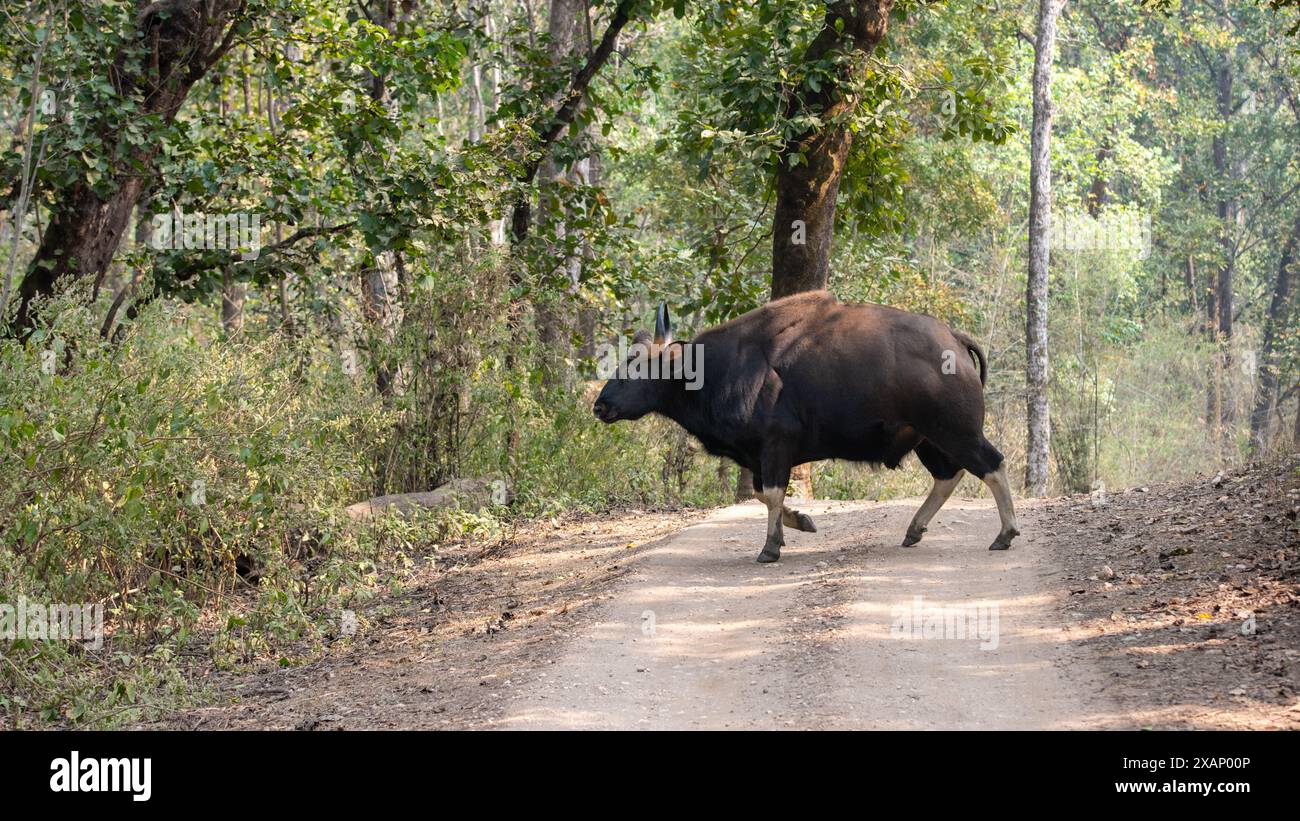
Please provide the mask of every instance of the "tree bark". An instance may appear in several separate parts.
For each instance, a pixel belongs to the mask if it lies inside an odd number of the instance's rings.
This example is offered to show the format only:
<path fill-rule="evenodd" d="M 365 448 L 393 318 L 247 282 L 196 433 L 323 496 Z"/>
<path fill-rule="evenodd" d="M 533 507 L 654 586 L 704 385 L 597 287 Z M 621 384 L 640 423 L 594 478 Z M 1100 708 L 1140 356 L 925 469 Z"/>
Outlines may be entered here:
<path fill-rule="evenodd" d="M 126 230 L 134 208 L 152 175 L 160 145 L 156 140 L 144 146 L 127 144 L 125 135 L 106 122 L 99 126 L 107 157 L 113 158 L 109 173 L 111 191 L 101 193 L 83 176 L 61 191 L 40 244 L 17 291 L 19 302 L 11 332 L 25 338 L 35 322 L 35 301 L 51 294 L 68 279 L 90 278 L 98 288 Z M 162 0 L 144 6 L 139 15 L 133 43 L 115 58 L 114 69 L 107 79 L 121 96 L 134 96 L 139 100 L 140 118 L 153 117 L 165 124 L 172 122 L 192 87 L 223 57 L 233 44 L 237 23 L 245 9 L 245 0 Z M 136 62 L 130 53 L 144 47 L 149 53 L 148 59 Z M 135 63 L 143 68 L 137 73 L 130 70 Z"/>
<path fill-rule="evenodd" d="M 243 328 L 244 320 L 244 307 L 247 291 L 247 284 L 235 280 L 227 270 L 223 275 L 221 318 L 223 332 L 228 335 L 236 334 Z"/>
<path fill-rule="evenodd" d="M 1239 170 L 1232 161 L 1228 148 L 1228 137 L 1225 130 L 1234 112 L 1234 73 L 1230 45 L 1217 54 L 1213 70 L 1217 112 L 1223 124 L 1212 140 L 1212 157 L 1216 184 L 1221 188 L 1216 204 L 1223 261 L 1216 272 L 1208 294 L 1207 304 L 1210 337 L 1217 347 L 1216 360 L 1207 397 L 1207 419 L 1210 431 L 1224 455 L 1228 454 L 1232 437 L 1233 405 L 1225 384 L 1226 377 L 1231 371 L 1231 341 L 1233 334 L 1234 306 L 1234 281 L 1237 251 L 1236 234 L 1241 206 L 1235 194 L 1224 189 L 1234 189 Z M 1217 0 L 1216 9 L 1219 20 L 1226 30 L 1231 30 L 1232 23 L 1223 0 Z"/>
<path fill-rule="evenodd" d="M 753 473 L 747 468 L 739 467 L 737 473 L 737 479 L 735 488 L 734 499 L 735 502 L 742 502 L 754 497 L 753 482 Z"/>
<path fill-rule="evenodd" d="M 14 186 L 17 192 L 16 201 L 11 207 L 12 229 L 12 243 L 5 271 L 3 285 L 0 289 L 0 325 L 4 322 L 8 312 L 18 257 L 25 226 L 26 214 L 35 181 L 35 176 L 43 158 L 45 146 L 44 139 L 38 152 L 34 137 L 34 129 L 38 112 L 40 80 L 44 55 L 49 44 L 48 37 L 43 39 L 34 57 L 29 89 L 30 103 L 25 113 L 20 113 L 18 122 L 14 128 L 13 145 L 21 145 L 22 159 L 19 182 Z M 41 155 L 33 158 L 34 153 Z"/>
<path fill-rule="evenodd" d="M 1094 218 L 1099 217 L 1110 202 L 1109 179 L 1105 172 L 1106 164 L 1112 159 L 1113 149 L 1107 139 L 1095 153 L 1095 158 L 1098 168 L 1087 197 L 1086 207 L 1090 215 Z"/>
<path fill-rule="evenodd" d="M 472 54 L 469 81 L 467 88 L 469 100 L 468 142 L 477 143 L 482 140 L 486 126 L 486 116 L 484 104 L 482 65 L 479 61 L 477 54 Z M 486 20 L 489 13 L 483 0 L 470 0 L 467 12 L 471 26 L 482 20 Z"/>
<path fill-rule="evenodd" d="M 1300 396 L 1297 399 L 1297 407 L 1293 425 L 1292 446 L 1294 451 L 1300 452 Z"/>
<path fill-rule="evenodd" d="M 772 299 L 827 286 L 837 198 L 841 176 L 854 136 L 846 126 L 832 123 L 852 106 L 837 83 L 825 83 L 818 92 L 792 96 L 786 106 L 787 117 L 803 113 L 815 114 L 830 125 L 798 135 L 783 145 L 776 174 L 776 200 L 774 220 L 771 295 Z M 843 0 L 828 4 L 824 26 L 802 56 L 801 62 L 808 66 L 841 51 L 869 55 L 884 38 L 894 0 Z"/>
<path fill-rule="evenodd" d="M 824 83 L 818 91 L 792 95 L 786 103 L 786 115 L 817 114 L 825 125 L 819 129 L 806 131 L 785 142 L 779 153 L 775 184 L 776 191 L 773 236 L 771 299 L 827 287 L 838 193 L 844 166 L 853 143 L 853 133 L 844 125 L 834 121 L 853 107 L 840 83 Z M 838 53 L 870 54 L 885 37 L 894 0 L 843 0 L 828 4 L 823 27 L 801 57 L 803 65 L 810 65 Z M 812 465 L 796 465 L 790 478 L 797 497 L 813 498 Z M 736 498 L 751 493 L 749 471 L 741 468 Z"/>
<path fill-rule="evenodd" d="M 367 349 L 375 368 L 375 386 L 380 396 L 390 396 L 399 383 L 400 363 L 393 363 L 387 359 L 403 317 L 402 301 L 398 284 L 398 272 L 403 260 L 398 252 L 390 250 L 375 255 L 371 265 L 362 272 L 363 311 L 369 330 Z"/>
<path fill-rule="evenodd" d="M 596 308 L 592 306 L 588 300 L 578 300 L 575 307 L 577 336 L 581 340 L 578 355 L 580 359 L 591 360 L 595 358 L 597 353 L 597 345 L 596 334 L 598 317 Z M 579 289 L 582 275 L 594 262 L 596 253 L 589 236 L 583 233 L 580 237 L 579 245 L 581 253 L 574 261 L 571 277 L 576 295 Z M 596 188 L 602 183 L 603 165 L 600 154 L 594 154 L 585 160 L 585 183 Z"/>
<path fill-rule="evenodd" d="M 1297 246 L 1300 242 L 1300 217 L 1297 217 L 1282 252 L 1278 267 L 1274 288 L 1266 321 L 1261 350 L 1257 360 L 1259 379 L 1256 390 L 1254 407 L 1251 415 L 1250 446 L 1252 458 L 1260 456 L 1266 448 L 1270 421 L 1278 400 L 1279 389 L 1278 370 L 1275 348 L 1279 331 L 1288 326 L 1293 286 L 1293 266 L 1296 262 Z"/>
<path fill-rule="evenodd" d="M 542 235 L 554 239 L 552 253 L 547 255 L 554 263 L 544 283 L 533 295 L 543 383 L 549 386 L 561 383 L 562 364 L 568 353 L 573 327 L 569 301 L 570 260 L 564 252 L 569 233 L 563 191 L 565 182 L 574 178 L 577 168 L 566 169 L 548 152 L 539 169 L 539 191 L 537 223 Z M 552 65 L 565 65 L 577 54 L 589 52 L 590 46 L 584 39 L 588 0 L 551 0 L 548 21 L 548 57 Z M 580 104 L 574 114 L 581 110 Z"/>
<path fill-rule="evenodd" d="M 1052 201 L 1050 159 L 1050 146 L 1053 112 L 1051 93 L 1057 21 L 1066 0 L 1040 0 L 1035 45 L 1035 58 L 1032 83 L 1033 117 L 1031 140 L 1028 274 L 1026 290 L 1026 392 L 1027 406 L 1026 493 L 1031 496 L 1044 496 L 1047 491 L 1049 471 L 1051 429 L 1048 393 L 1049 371 L 1048 340 L 1048 288 Z"/>

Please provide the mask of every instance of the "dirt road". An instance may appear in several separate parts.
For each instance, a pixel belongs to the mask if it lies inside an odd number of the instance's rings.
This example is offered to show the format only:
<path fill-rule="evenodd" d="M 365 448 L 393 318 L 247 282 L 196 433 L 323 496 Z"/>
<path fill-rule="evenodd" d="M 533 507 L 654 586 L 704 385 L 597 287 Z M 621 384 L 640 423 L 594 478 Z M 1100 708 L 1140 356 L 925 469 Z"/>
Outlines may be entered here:
<path fill-rule="evenodd" d="M 420 563 L 380 567 L 385 590 L 351 617 L 354 630 L 234 670 L 216 670 L 199 655 L 194 683 L 212 694 L 208 704 L 163 715 L 139 726 L 190 728 L 404 729 L 607 728 L 1300 728 L 1300 461 L 1110 494 L 1018 502 L 1022 535 L 1006 553 L 986 550 L 998 522 L 991 501 L 954 498 L 940 511 L 920 545 L 904 549 L 898 543 L 919 501 L 812 503 L 798 506 L 815 517 L 819 533 L 786 532 L 787 546 L 777 565 L 755 564 L 767 518 L 757 502 L 716 510 L 625 510 L 526 523 L 499 541 L 441 545 Z"/>
<path fill-rule="evenodd" d="M 649 550 L 634 573 L 620 583 L 592 623 L 516 691 L 496 726 L 515 728 L 721 729 L 726 728 L 1034 729 L 1097 726 L 1112 723 L 1115 708 L 1098 700 L 1095 674 L 1083 659 L 1073 655 L 1058 614 L 1062 571 L 1025 538 L 1007 553 L 984 549 L 997 529 L 997 514 L 989 501 L 953 499 L 937 516 L 921 545 L 903 549 L 898 543 L 918 502 L 874 503 L 813 502 L 799 507 L 814 516 L 819 533 L 787 532 L 787 546 L 778 565 L 759 565 L 752 561 L 763 541 L 765 517 L 756 501 L 723 509 Z"/>

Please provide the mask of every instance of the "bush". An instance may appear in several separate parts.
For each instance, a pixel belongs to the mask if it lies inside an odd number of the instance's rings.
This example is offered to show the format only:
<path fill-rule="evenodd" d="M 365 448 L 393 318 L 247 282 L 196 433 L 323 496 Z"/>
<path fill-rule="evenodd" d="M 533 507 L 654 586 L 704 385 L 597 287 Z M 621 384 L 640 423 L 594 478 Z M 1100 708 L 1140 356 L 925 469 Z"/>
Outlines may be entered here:
<path fill-rule="evenodd" d="M 447 539 L 482 537 L 501 526 L 501 518 L 663 503 L 713 504 L 729 499 L 728 481 L 668 422 L 605 426 L 593 418 L 585 382 L 544 386 L 532 375 L 531 349 L 502 331 L 504 302 L 474 298 L 498 268 L 473 270 L 446 267 L 444 277 L 414 292 L 394 346 L 375 350 L 404 367 L 395 391 L 381 396 L 367 370 L 341 367 L 344 343 L 303 321 L 294 338 L 251 324 L 232 338 L 219 333 L 201 307 L 155 301 L 115 344 L 101 340 L 93 312 L 69 300 L 49 304 L 42 315 L 51 319 L 26 342 L 0 341 L 0 469 L 8 479 L 0 489 L 0 602 L 101 603 L 106 607 L 108 640 L 97 650 L 77 643 L 21 640 L 11 644 L 0 664 L 0 708 L 14 726 L 51 722 L 105 726 L 138 719 L 195 697 L 181 675 L 180 654 L 206 653 L 222 668 L 271 659 L 287 664 L 316 652 L 342 608 L 375 592 L 385 563 L 435 551 Z M 491 473 L 512 475 L 517 484 L 514 510 L 433 512 L 412 521 L 383 516 L 360 528 L 343 515 L 345 506 L 378 493 L 429 489 L 449 478 Z"/>
<path fill-rule="evenodd" d="M 262 341 L 231 341 L 206 334 L 190 308 L 156 303 L 116 346 L 102 341 L 87 313 L 71 305 L 50 306 L 53 324 L 37 331 L 25 346 L 11 340 L 0 343 L 0 438 L 0 469 L 8 479 L 0 490 L 0 530 L 7 553 L 0 575 L 5 601 L 105 602 L 113 635 L 102 655 L 84 660 L 106 670 L 114 668 L 113 650 L 132 647 L 148 660 L 150 648 L 182 645 L 203 610 L 224 607 L 243 583 L 239 572 L 256 574 L 282 598 L 273 603 L 281 618 L 262 618 L 264 627 L 295 635 L 306 628 L 311 612 L 329 608 L 349 559 L 363 547 L 345 531 L 340 505 L 362 494 L 370 468 L 359 459 L 356 443 L 375 437 L 377 406 L 351 387 L 322 349 L 274 336 Z M 66 647 L 42 641 L 25 663 L 32 673 L 24 678 L 11 660 L 6 667 L 7 708 L 16 724 L 31 709 L 82 720 L 88 712 L 67 705 L 82 702 L 81 684 L 64 680 L 58 688 L 39 686 L 43 672 L 66 667 Z M 100 680 L 101 713 L 150 695 Z"/>

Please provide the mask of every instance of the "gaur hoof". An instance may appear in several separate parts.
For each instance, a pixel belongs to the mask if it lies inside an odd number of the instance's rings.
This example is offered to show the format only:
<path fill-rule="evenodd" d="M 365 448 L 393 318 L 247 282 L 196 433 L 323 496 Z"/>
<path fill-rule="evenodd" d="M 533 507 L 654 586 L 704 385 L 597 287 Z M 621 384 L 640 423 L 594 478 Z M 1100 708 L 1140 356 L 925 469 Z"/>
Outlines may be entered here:
<path fill-rule="evenodd" d="M 1020 535 L 1019 531 L 1014 529 L 1007 533 L 999 535 L 990 546 L 988 550 L 1005 550 L 1009 549 L 1011 542 L 1016 536 Z"/>
<path fill-rule="evenodd" d="M 903 547 L 910 547 L 920 542 L 923 534 L 927 528 L 921 528 L 917 530 L 908 529 L 902 544 Z"/>
<path fill-rule="evenodd" d="M 756 561 L 759 563 L 772 563 L 778 561 L 780 557 L 780 553 L 779 550 L 774 552 L 764 549 L 757 557 Z"/>
<path fill-rule="evenodd" d="M 804 532 L 815 533 L 817 529 L 811 517 L 803 513 L 797 513 L 797 529 Z"/>

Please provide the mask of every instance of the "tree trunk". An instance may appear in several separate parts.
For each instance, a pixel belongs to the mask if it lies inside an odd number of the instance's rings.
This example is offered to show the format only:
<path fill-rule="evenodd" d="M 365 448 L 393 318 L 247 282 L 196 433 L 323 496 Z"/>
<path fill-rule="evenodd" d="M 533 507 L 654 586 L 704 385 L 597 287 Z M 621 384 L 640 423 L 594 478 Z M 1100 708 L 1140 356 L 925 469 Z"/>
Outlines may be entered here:
<path fill-rule="evenodd" d="M 124 235 L 134 208 L 152 175 L 160 145 L 156 139 L 143 146 L 127 143 L 128 136 L 107 123 L 97 126 L 111 165 L 105 177 L 111 180 L 111 190 L 101 195 L 84 176 L 61 190 L 41 242 L 18 289 L 18 307 L 11 331 L 23 337 L 33 328 L 36 300 L 50 295 L 68 279 L 90 279 L 98 288 Z M 116 57 L 108 79 L 120 96 L 136 98 L 140 109 L 138 119 L 155 118 L 165 125 L 173 120 L 192 87 L 224 56 L 234 42 L 235 24 L 244 11 L 245 0 L 163 0 L 145 6 L 138 18 L 133 43 Z M 143 44 L 151 59 L 139 61 L 135 53 Z"/>
<path fill-rule="evenodd" d="M 574 75 L 566 89 L 555 102 L 555 108 L 544 121 L 549 124 L 536 134 L 536 144 L 528 147 L 533 156 L 524 163 L 516 182 L 526 187 L 533 183 L 543 160 L 550 156 L 551 149 L 561 133 L 573 122 L 593 78 L 611 56 L 620 34 L 631 18 L 631 13 L 639 0 L 621 0 L 614 10 L 600 42 L 588 57 L 582 68 Z M 519 192 L 511 212 L 511 241 L 517 247 L 528 237 L 532 224 L 531 197 L 526 189 Z"/>
<path fill-rule="evenodd" d="M 499 103 L 502 80 L 502 70 L 499 62 L 493 61 L 487 76 L 487 86 L 482 95 L 484 102 L 484 120 L 490 114 L 495 114 Z M 508 216 L 494 218 L 489 224 L 489 241 L 494 248 L 503 248 L 507 243 Z M 489 42 L 495 42 L 497 38 L 497 25 L 493 16 L 490 0 L 480 0 L 485 35 Z M 484 133 L 488 130 L 485 122 Z"/>
<path fill-rule="evenodd" d="M 753 473 L 749 469 L 742 467 L 738 467 L 734 498 L 735 502 L 742 502 L 752 498 L 754 494 L 753 483 Z"/>
<path fill-rule="evenodd" d="M 597 311 L 588 300 L 578 299 L 576 306 L 576 329 L 580 344 L 578 355 L 581 360 L 593 360 L 597 355 Z M 571 276 L 575 293 L 580 296 L 581 279 L 585 270 L 589 269 L 595 258 L 595 251 L 589 236 L 583 234 L 580 239 L 580 255 L 575 258 Z M 600 154 L 594 154 L 585 160 L 585 183 L 597 188 L 602 182 L 603 166 Z"/>
<path fill-rule="evenodd" d="M 1292 447 L 1294 451 L 1300 452 L 1300 395 L 1297 398 L 1297 407 L 1293 425 Z"/>
<path fill-rule="evenodd" d="M 236 334 L 243 328 L 244 320 L 243 310 L 247 292 L 246 284 L 236 281 L 227 269 L 223 274 L 221 320 L 224 333 L 228 335 Z"/>
<path fill-rule="evenodd" d="M 1087 197 L 1086 207 L 1091 217 L 1096 218 L 1102 214 L 1111 199 L 1109 187 L 1109 179 L 1106 174 L 1106 165 L 1113 157 L 1113 150 L 1108 137 L 1096 152 L 1095 158 L 1098 168 Z"/>
<path fill-rule="evenodd" d="M 567 189 L 566 183 L 574 178 L 577 168 L 564 168 L 548 153 L 540 166 L 537 224 L 540 235 L 555 242 L 545 258 L 553 263 L 540 287 L 533 293 L 543 384 L 552 386 L 563 382 L 563 364 L 568 355 L 573 328 L 573 318 L 569 303 L 570 259 L 565 251 L 570 237 L 563 191 Z M 552 66 L 566 65 L 576 54 L 588 52 L 590 47 L 584 37 L 588 0 L 551 0 L 548 21 L 548 58 Z"/>
<path fill-rule="evenodd" d="M 1051 193 L 1050 143 L 1053 114 L 1051 92 L 1057 21 L 1066 0 L 1040 0 L 1033 75 L 1033 120 L 1031 138 L 1029 239 L 1029 266 L 1026 291 L 1026 343 L 1027 353 L 1026 392 L 1027 404 L 1026 493 L 1031 496 L 1044 496 L 1047 491 L 1049 471 L 1051 429 L 1048 393 L 1049 371 L 1048 342 L 1048 288 L 1052 198 Z"/>
<path fill-rule="evenodd" d="M 843 167 L 852 141 L 850 133 L 843 129 L 833 128 L 800 144 L 805 152 L 797 167 L 789 169 L 784 156 L 777 175 L 774 225 L 771 298 L 776 299 L 796 293 L 824 288 L 828 280 L 838 190 Z M 798 155 L 798 148 L 791 148 L 792 154 Z"/>
<path fill-rule="evenodd" d="M 1234 112 L 1234 76 L 1231 47 L 1226 47 L 1217 55 L 1213 71 L 1218 115 L 1224 126 L 1212 139 L 1212 159 L 1215 172 L 1215 181 L 1221 192 L 1216 202 L 1223 262 L 1215 274 L 1207 302 L 1209 311 L 1210 335 L 1216 346 L 1216 360 L 1208 395 L 1207 420 L 1210 432 L 1224 457 L 1228 457 L 1234 419 L 1233 406 L 1225 381 L 1232 368 L 1231 351 L 1234 311 L 1234 282 L 1236 259 L 1236 237 L 1240 208 L 1235 194 L 1226 193 L 1223 189 L 1231 189 L 1240 172 L 1229 154 L 1226 128 Z M 1216 6 L 1219 22 L 1229 31 L 1232 23 L 1223 0 L 1218 0 Z"/>
<path fill-rule="evenodd" d="M 469 98 L 468 142 L 477 143 L 482 140 L 486 125 L 486 116 L 484 104 L 483 79 L 483 70 L 477 54 L 471 54 L 470 58 L 472 62 L 467 90 Z M 467 13 L 471 26 L 488 19 L 489 11 L 484 0 L 470 0 Z"/>
<path fill-rule="evenodd" d="M 19 119 L 15 126 L 11 146 L 21 146 L 22 160 L 16 200 L 10 207 L 12 223 L 12 242 L 5 270 L 3 284 L 0 288 L 0 327 L 5 322 L 13 290 L 14 277 L 25 226 L 25 221 L 37 171 L 43 159 L 45 144 L 41 143 L 40 156 L 34 158 L 35 147 L 34 130 L 37 119 L 39 100 L 38 92 L 44 55 L 49 44 L 48 38 L 43 38 L 34 57 L 29 88 L 30 103 L 26 111 L 18 115 Z"/>
<path fill-rule="evenodd" d="M 828 126 L 822 129 L 806 132 L 788 141 L 781 149 L 776 174 L 776 200 L 774 220 L 771 297 L 775 299 L 795 293 L 824 288 L 827 283 L 834 228 L 837 195 L 843 168 L 852 144 L 853 133 L 842 126 Z M 894 0 L 857 0 L 829 5 L 823 28 L 802 56 L 803 65 L 812 65 L 840 51 L 853 51 L 867 56 L 884 38 Z M 853 103 L 844 98 L 838 83 L 824 82 L 818 92 L 792 96 L 786 106 L 788 117 L 806 113 L 828 121 L 846 111 Z"/>
<path fill-rule="evenodd" d="M 376 254 L 362 273 L 362 293 L 364 314 L 369 324 L 370 338 L 369 353 L 375 368 L 375 388 L 381 396 L 390 396 L 399 382 L 400 364 L 394 364 L 386 358 L 396 337 L 403 313 L 399 274 L 403 261 L 398 250 L 385 250 Z M 378 0 L 370 6 L 369 20 L 395 36 L 398 22 L 397 0 Z M 369 78 L 371 99 L 382 107 L 388 106 L 390 95 L 386 75 L 373 74 Z"/>
<path fill-rule="evenodd" d="M 1274 289 L 1267 316 L 1261 350 L 1257 360 L 1259 378 L 1250 422 L 1251 434 L 1250 450 L 1252 458 L 1262 454 L 1267 444 L 1269 423 L 1278 399 L 1279 386 L 1275 347 L 1279 331 L 1287 327 L 1291 304 L 1292 282 L 1292 268 L 1296 260 L 1297 246 L 1300 241 L 1300 218 L 1297 218 L 1281 254 Z"/>
<path fill-rule="evenodd" d="M 801 133 L 781 147 L 776 175 L 776 202 L 774 215 L 771 299 L 827 287 L 838 191 L 844 166 L 852 146 L 853 132 L 842 126 L 834 125 Z M 875 49 L 885 36 L 894 0 L 856 0 L 829 5 L 822 29 L 802 56 L 803 65 L 812 65 L 838 52 L 849 51 L 865 56 Z M 811 114 L 829 121 L 848 110 L 854 104 L 844 96 L 839 83 L 825 82 L 817 92 L 792 96 L 786 104 L 786 115 Z M 807 463 L 793 468 L 790 480 L 798 497 L 813 498 L 812 465 Z M 751 487 L 741 485 L 749 481 L 748 471 L 742 469 L 736 497 L 751 495 Z"/>

